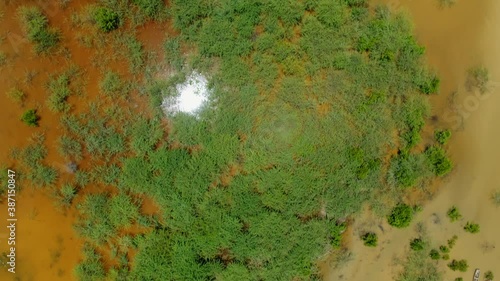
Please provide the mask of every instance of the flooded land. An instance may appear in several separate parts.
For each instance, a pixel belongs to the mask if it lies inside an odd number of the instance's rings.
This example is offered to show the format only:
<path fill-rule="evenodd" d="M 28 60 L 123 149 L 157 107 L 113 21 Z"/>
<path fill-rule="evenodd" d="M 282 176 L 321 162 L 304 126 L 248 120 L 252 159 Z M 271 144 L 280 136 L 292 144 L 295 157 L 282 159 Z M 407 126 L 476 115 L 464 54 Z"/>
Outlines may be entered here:
<path fill-rule="evenodd" d="M 267 281 L 284 280 L 415 281 L 470 280 L 478 268 L 484 281 L 488 271 L 500 277 L 500 146 L 500 2 L 493 0 L 412 0 L 230 1 L 136 0 L 66 1 L 1 1 L 0 6 L 0 204 L 0 280 L 32 281 L 59 280 L 168 280 Z"/>

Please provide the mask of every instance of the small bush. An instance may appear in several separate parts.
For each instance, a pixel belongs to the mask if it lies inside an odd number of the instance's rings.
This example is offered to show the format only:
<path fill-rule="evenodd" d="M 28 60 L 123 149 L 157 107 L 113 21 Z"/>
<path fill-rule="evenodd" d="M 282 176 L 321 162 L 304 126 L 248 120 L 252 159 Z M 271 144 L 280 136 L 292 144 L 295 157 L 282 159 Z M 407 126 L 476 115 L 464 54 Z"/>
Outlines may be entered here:
<path fill-rule="evenodd" d="M 462 277 L 459 277 L 455 278 L 455 281 L 463 281 L 463 278 Z"/>
<path fill-rule="evenodd" d="M 449 254 L 443 254 L 442 257 L 443 260 L 449 260 L 450 258 Z"/>
<path fill-rule="evenodd" d="M 430 168 L 434 173 L 435 175 L 440 176 L 444 176 L 452 170 L 453 166 L 451 160 L 447 157 L 446 153 L 442 148 L 434 146 L 430 146 L 425 152 Z"/>
<path fill-rule="evenodd" d="M 58 150 L 61 155 L 66 158 L 70 159 L 81 160 L 82 158 L 82 147 L 80 143 L 76 140 L 71 137 L 66 135 L 62 135 L 59 139 L 59 143 Z"/>
<path fill-rule="evenodd" d="M 73 186 L 69 184 L 65 184 L 60 188 L 59 193 L 60 203 L 65 207 L 67 207 L 71 205 L 76 194 L 76 188 Z"/>
<path fill-rule="evenodd" d="M 48 90 L 50 94 L 47 100 L 47 105 L 50 110 L 54 112 L 66 112 L 70 109 L 70 105 L 66 102 L 71 93 L 70 86 L 70 76 L 68 73 L 64 73 L 56 77 L 51 78 L 47 86 Z"/>
<path fill-rule="evenodd" d="M 466 260 L 462 260 L 456 261 L 458 260 L 452 260 L 452 262 L 448 264 L 448 266 L 451 270 L 456 271 L 466 272 L 468 268 L 468 264 Z"/>
<path fill-rule="evenodd" d="M 347 228 L 347 224 L 345 223 L 339 223 L 341 224 L 334 223 L 331 231 L 331 235 L 330 242 L 332 246 L 336 248 L 340 248 L 341 244 L 342 234 L 346 229 Z"/>
<path fill-rule="evenodd" d="M 36 113 L 36 111 L 35 109 L 32 109 L 28 110 L 22 115 L 21 120 L 29 126 L 36 127 L 39 125 L 38 122 L 40 118 Z"/>
<path fill-rule="evenodd" d="M 420 90 L 425 94 L 433 94 L 439 92 L 440 82 L 439 78 L 438 78 L 434 76 L 426 80 L 420 82 L 418 86 L 419 86 Z"/>
<path fill-rule="evenodd" d="M 443 245 L 442 244 L 439 248 L 442 253 L 445 254 L 446 254 L 450 252 L 450 250 L 447 246 Z"/>
<path fill-rule="evenodd" d="M 18 15 L 22 23 L 23 29 L 29 41 L 30 41 L 34 44 L 34 48 L 36 53 L 46 53 L 55 47 L 59 43 L 60 39 L 60 32 L 55 29 L 51 29 L 48 24 L 48 19 L 42 12 L 39 8 L 35 7 L 21 7 L 18 11 Z"/>
<path fill-rule="evenodd" d="M 160 16 L 162 9 L 164 6 L 164 2 L 161 0 L 133 0 L 133 3 L 137 5 L 148 17 L 153 18 L 157 18 Z"/>
<path fill-rule="evenodd" d="M 18 105 L 22 105 L 24 102 L 26 98 L 26 94 L 21 90 L 17 88 L 13 88 L 6 92 L 7 97 L 14 102 L 20 104 Z"/>
<path fill-rule="evenodd" d="M 448 246 L 451 250 L 455 245 L 458 238 L 457 234 L 456 236 L 455 234 L 452 238 L 447 241 L 448 245 Z"/>
<path fill-rule="evenodd" d="M 441 256 L 438 250 L 434 249 L 432 249 L 429 254 L 429 256 L 432 258 L 430 259 L 437 260 L 441 259 Z"/>
<path fill-rule="evenodd" d="M 417 239 L 413 239 L 410 243 L 410 248 L 415 251 L 420 251 L 424 249 L 425 244 L 423 240 L 419 238 L 415 238 Z"/>
<path fill-rule="evenodd" d="M 462 216 L 459 211 L 457 207 L 455 205 L 448 210 L 447 215 L 452 223 L 462 218 Z"/>
<path fill-rule="evenodd" d="M 102 31 L 106 32 L 110 32 L 118 28 L 120 24 L 120 20 L 119 15 L 115 12 L 109 9 L 102 7 L 96 9 L 94 16 L 94 18 L 98 26 Z"/>
<path fill-rule="evenodd" d="M 444 145 L 448 142 L 451 137 L 451 131 L 449 130 L 441 130 L 435 132 L 435 137 L 436 141 L 442 145 Z"/>
<path fill-rule="evenodd" d="M 363 240 L 365 246 L 372 247 L 376 247 L 378 243 L 378 238 L 376 234 L 372 232 L 369 232 L 365 234 L 360 238 Z"/>
<path fill-rule="evenodd" d="M 491 199 L 493 203 L 494 204 L 498 207 L 500 207 L 500 191 L 496 191 L 492 194 Z"/>
<path fill-rule="evenodd" d="M 124 89 L 123 82 L 118 74 L 114 72 L 110 71 L 108 71 L 99 85 L 101 92 L 109 96 L 118 96 Z"/>
<path fill-rule="evenodd" d="M 480 231 L 480 227 L 479 224 L 468 222 L 467 223 L 464 227 L 464 230 L 467 232 L 474 234 L 479 232 Z"/>
<path fill-rule="evenodd" d="M 468 70 L 468 73 L 466 82 L 466 86 L 467 90 L 472 91 L 476 89 L 482 94 L 486 93 L 488 90 L 488 85 L 490 78 L 489 70 L 484 67 L 476 67 Z"/>
<path fill-rule="evenodd" d="M 388 223 L 393 226 L 399 228 L 403 228 L 409 226 L 410 223 L 413 217 L 413 210 L 410 206 L 401 203 L 396 206 L 388 218 Z"/>
<path fill-rule="evenodd" d="M 494 273 L 493 275 L 492 271 L 487 271 L 486 273 L 485 271 L 484 278 L 487 280 L 493 280 L 494 278 Z"/>

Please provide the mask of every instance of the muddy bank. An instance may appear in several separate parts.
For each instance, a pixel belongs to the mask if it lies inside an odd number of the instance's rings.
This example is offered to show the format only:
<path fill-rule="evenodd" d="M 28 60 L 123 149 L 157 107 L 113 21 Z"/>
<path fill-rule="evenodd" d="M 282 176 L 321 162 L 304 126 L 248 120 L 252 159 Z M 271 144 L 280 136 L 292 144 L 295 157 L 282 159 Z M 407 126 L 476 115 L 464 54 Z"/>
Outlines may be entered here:
<path fill-rule="evenodd" d="M 453 136 L 449 149 L 456 166 L 454 172 L 438 185 L 439 190 L 431 200 L 424 205 L 424 211 L 416 217 L 411 227 L 401 230 L 390 228 L 384 219 L 379 219 L 367 211 L 355 221 L 350 246 L 353 256 L 352 260 L 341 269 L 330 269 L 324 280 L 394 280 L 402 268 L 399 264 L 408 253 L 410 240 L 417 237 L 415 226 L 417 222 L 424 222 L 433 247 L 439 247 L 454 235 L 458 236 L 457 244 L 450 254 L 451 259 L 467 259 L 470 269 L 465 273 L 453 272 L 446 266 L 449 261 L 438 261 L 438 267 L 443 272 L 444 280 L 452 280 L 460 276 L 467 280 L 472 276 L 475 268 L 496 272 L 500 263 L 500 225 L 498 221 L 500 209 L 494 206 L 490 199 L 491 193 L 500 189 L 500 176 L 496 159 L 500 159 L 500 149 L 497 144 L 500 137 L 500 127 L 496 125 L 500 117 L 500 68 L 497 63 L 500 57 L 500 3 L 493 0 L 471 1 L 467 0 L 459 1 L 451 8 L 440 8 L 435 0 L 416 1 L 406 0 L 404 1 L 378 1 L 387 3 L 394 9 L 408 13 L 413 20 L 418 41 L 426 47 L 426 55 L 429 65 L 435 69 L 442 80 L 440 96 L 432 97 L 433 115 L 437 116 L 434 126 L 453 129 Z M 467 90 L 464 85 L 468 68 L 482 64 L 489 69 L 491 76 L 490 93 L 482 96 Z M 379 234 L 380 242 L 378 248 L 368 248 L 362 245 L 358 235 L 363 231 L 373 231 Z M 456 205 L 462 213 L 464 219 L 452 224 L 446 216 L 446 212 L 452 205 Z M 480 234 L 468 234 L 461 229 L 467 220 L 477 222 L 481 228 Z"/>

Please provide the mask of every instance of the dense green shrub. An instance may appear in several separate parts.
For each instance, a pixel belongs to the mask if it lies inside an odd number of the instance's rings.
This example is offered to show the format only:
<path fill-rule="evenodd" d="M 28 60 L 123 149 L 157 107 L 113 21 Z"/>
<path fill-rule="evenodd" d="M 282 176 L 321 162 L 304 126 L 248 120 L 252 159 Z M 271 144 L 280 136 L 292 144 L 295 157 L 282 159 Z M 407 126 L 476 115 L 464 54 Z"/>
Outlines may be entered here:
<path fill-rule="evenodd" d="M 64 184 L 59 190 L 58 192 L 59 202 L 62 206 L 67 207 L 71 205 L 75 196 L 77 191 L 75 187 L 70 184 Z"/>
<path fill-rule="evenodd" d="M 418 85 L 421 91 L 425 94 L 433 94 L 438 92 L 439 91 L 440 83 L 440 79 L 435 76 L 428 78 L 421 81 L 420 81 L 419 85 Z"/>
<path fill-rule="evenodd" d="M 26 98 L 26 93 L 21 90 L 17 88 L 13 87 L 15 88 L 12 88 L 8 91 L 6 93 L 7 97 L 13 101 L 14 102 L 22 106 Z"/>
<path fill-rule="evenodd" d="M 446 254 L 450 252 L 450 250 L 447 246 L 443 245 L 442 244 L 439 248 L 442 253 L 445 254 Z"/>
<path fill-rule="evenodd" d="M 83 250 L 84 257 L 83 261 L 76 266 L 75 270 L 75 274 L 79 280 L 86 281 L 90 281 L 103 280 L 106 276 L 106 272 L 103 263 L 101 255 L 97 253 L 95 249 L 94 249 L 89 245 L 85 243 Z"/>
<path fill-rule="evenodd" d="M 453 206 L 448 210 L 447 215 L 451 222 L 454 222 L 461 219 L 463 217 L 456 206 Z"/>
<path fill-rule="evenodd" d="M 464 226 L 464 230 L 467 232 L 472 233 L 474 234 L 479 232 L 480 231 L 480 227 L 479 224 L 474 223 L 470 222 L 466 222 L 468 223 Z"/>
<path fill-rule="evenodd" d="M 455 278 L 455 281 L 463 281 L 463 278 L 462 277 L 459 277 Z"/>
<path fill-rule="evenodd" d="M 452 262 L 448 264 L 448 266 L 451 270 L 456 271 L 466 272 L 468 268 L 468 264 L 467 261 L 462 259 L 463 260 L 452 260 Z"/>
<path fill-rule="evenodd" d="M 451 161 L 446 154 L 446 153 L 441 147 L 432 146 L 428 148 L 424 151 L 431 169 L 435 175 L 440 176 L 444 176 L 452 170 L 453 166 Z"/>
<path fill-rule="evenodd" d="M 484 275 L 485 280 L 492 280 L 494 279 L 494 275 L 492 271 L 486 271 Z"/>
<path fill-rule="evenodd" d="M 436 141 L 442 145 L 444 145 L 448 142 L 451 137 L 451 131 L 449 130 L 439 130 L 435 132 L 435 137 Z"/>
<path fill-rule="evenodd" d="M 429 254 L 429 256 L 432 258 L 430 259 L 437 260 L 441 259 L 441 256 L 438 250 L 434 249 L 432 249 Z"/>
<path fill-rule="evenodd" d="M 18 16 L 20 19 L 25 33 L 28 39 L 34 44 L 34 48 L 36 53 L 46 53 L 56 47 L 60 40 L 60 33 L 57 29 L 53 29 L 49 27 L 48 20 L 47 18 L 38 7 L 27 7 L 23 6 L 18 9 Z"/>
<path fill-rule="evenodd" d="M 333 247 L 338 248 L 341 246 L 342 234 L 346 229 L 347 228 L 347 224 L 345 223 L 335 223 L 332 228 L 330 242 Z"/>
<path fill-rule="evenodd" d="M 24 112 L 21 118 L 21 122 L 22 121 L 29 126 L 36 127 L 40 124 L 38 124 L 40 118 L 36 113 L 36 109 L 31 109 Z"/>
<path fill-rule="evenodd" d="M 392 158 L 389 169 L 389 182 L 394 182 L 396 186 L 406 188 L 415 186 L 422 177 L 425 176 L 425 161 L 424 157 L 420 153 L 419 155 L 400 152 L 397 156 Z"/>
<path fill-rule="evenodd" d="M 71 95 L 70 82 L 71 77 L 69 73 L 65 72 L 67 73 L 63 73 L 56 77 L 52 77 L 47 84 L 47 88 L 50 94 L 47 101 L 48 108 L 54 112 L 66 112 L 70 110 L 70 106 L 67 102 L 68 97 Z"/>
<path fill-rule="evenodd" d="M 376 234 L 372 232 L 367 232 L 369 233 L 366 233 L 361 237 L 363 241 L 365 246 L 372 247 L 376 247 L 378 243 L 378 238 Z"/>
<path fill-rule="evenodd" d="M 410 248 L 415 251 L 420 251 L 424 249 L 425 243 L 421 238 L 414 238 L 410 243 Z"/>
<path fill-rule="evenodd" d="M 114 30 L 118 28 L 120 24 L 120 19 L 119 14 L 107 8 L 101 7 L 100 7 L 95 10 L 94 15 L 94 20 L 96 21 L 97 25 L 101 30 L 105 32 L 109 32 Z"/>
<path fill-rule="evenodd" d="M 401 203 L 394 208 L 388 218 L 388 223 L 393 226 L 399 228 L 409 227 L 411 221 L 413 218 L 413 209 L 409 206 L 405 204 Z"/>

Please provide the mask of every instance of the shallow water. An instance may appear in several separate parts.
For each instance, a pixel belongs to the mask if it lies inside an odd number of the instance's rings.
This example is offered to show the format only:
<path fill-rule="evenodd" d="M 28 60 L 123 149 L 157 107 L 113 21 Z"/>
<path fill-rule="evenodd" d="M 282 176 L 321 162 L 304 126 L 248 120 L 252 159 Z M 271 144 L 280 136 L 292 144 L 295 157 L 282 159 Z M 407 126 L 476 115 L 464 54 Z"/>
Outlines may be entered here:
<path fill-rule="evenodd" d="M 393 229 L 382 219 L 377 218 L 367 211 L 356 220 L 351 238 L 350 248 L 354 255 L 353 260 L 339 270 L 330 269 L 326 275 L 324 280 L 394 280 L 403 267 L 399 265 L 409 250 L 409 241 L 417 236 L 414 226 L 418 222 L 425 222 L 432 247 L 436 248 L 443 244 L 454 235 L 458 235 L 457 243 L 450 253 L 450 259 L 467 259 L 470 269 L 465 273 L 453 272 L 446 266 L 449 261 L 439 261 L 438 267 L 443 272 L 444 280 L 453 280 L 460 276 L 467 280 L 472 279 L 474 268 L 479 268 L 484 272 L 491 269 L 498 276 L 500 268 L 500 208 L 495 207 L 489 198 L 494 190 L 500 190 L 500 175 L 497 162 L 500 157 L 500 148 L 497 143 L 500 136 L 500 128 L 497 124 L 500 117 L 500 69 L 498 64 L 500 55 L 500 2 L 492 0 L 460 0 L 452 8 L 440 8 L 435 0 L 411 1 L 388 1 L 380 1 L 390 5 L 394 9 L 407 12 L 414 21 L 416 34 L 420 43 L 426 46 L 426 55 L 429 65 L 434 68 L 442 79 L 441 94 L 432 98 L 433 114 L 437 116 L 436 127 L 453 128 L 453 136 L 448 148 L 456 166 L 452 174 L 437 184 L 438 191 L 433 198 L 424 205 L 424 211 L 416 217 L 411 227 L 403 230 Z M 467 91 L 464 86 L 467 69 L 481 64 L 488 68 L 491 75 L 491 92 L 482 96 Z M 362 231 L 374 231 L 379 234 L 379 246 L 375 248 L 368 248 L 362 245 L 359 236 Z M 445 213 L 453 205 L 457 205 L 464 218 L 460 222 L 450 223 Z M 471 234 L 464 232 L 462 228 L 468 220 L 479 223 L 481 230 L 479 234 Z M 452 107 L 460 109 L 458 113 L 453 111 Z M 452 103 L 453 92 L 455 97 Z"/>

